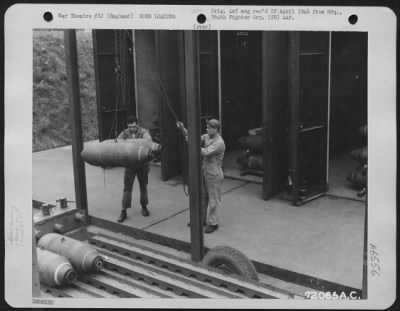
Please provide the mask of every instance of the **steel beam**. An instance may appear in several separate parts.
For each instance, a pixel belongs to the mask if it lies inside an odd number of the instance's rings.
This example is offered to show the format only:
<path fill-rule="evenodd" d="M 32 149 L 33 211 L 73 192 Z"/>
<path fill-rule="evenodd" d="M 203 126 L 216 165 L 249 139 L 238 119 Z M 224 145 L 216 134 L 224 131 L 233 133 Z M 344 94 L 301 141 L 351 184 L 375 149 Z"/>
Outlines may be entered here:
<path fill-rule="evenodd" d="M 72 143 L 73 165 L 74 177 L 75 193 L 76 207 L 83 210 L 87 220 L 88 211 L 86 182 L 84 162 L 80 155 L 83 148 L 82 127 L 80 103 L 79 74 L 78 69 L 78 62 L 77 49 L 76 34 L 76 30 L 65 30 L 64 33 L 67 79 L 69 104 L 70 108 L 70 122 Z"/>
<path fill-rule="evenodd" d="M 297 159 L 298 157 L 298 145 L 299 107 L 299 98 L 300 94 L 299 83 L 299 79 L 300 71 L 298 58 L 300 41 L 300 36 L 299 32 L 289 32 L 289 60 L 288 64 L 289 78 L 289 104 L 291 112 L 290 125 L 291 123 L 290 134 L 290 139 L 291 157 L 290 161 L 292 182 L 292 204 L 297 205 L 299 197 L 298 190 L 299 175 Z"/>
<path fill-rule="evenodd" d="M 135 262 L 134 265 L 142 265 L 146 264 L 156 266 L 151 268 L 154 272 L 162 273 L 160 269 L 167 270 L 174 273 L 180 273 L 175 278 L 185 277 L 189 277 L 193 279 L 216 287 L 215 292 L 224 295 L 231 295 L 231 298 L 243 298 L 247 297 L 252 298 L 292 298 L 293 294 L 287 291 L 251 280 L 244 280 L 235 275 L 226 275 L 218 273 L 218 270 L 201 264 L 191 262 L 187 260 L 168 254 L 163 253 L 155 249 L 127 242 L 122 239 L 100 235 L 89 238 L 89 242 L 97 247 L 99 252 L 110 257 L 117 256 L 120 261 Z M 224 288 L 229 290 L 230 292 L 225 291 L 221 292 Z M 243 297 L 237 296 L 239 292 Z"/>
<path fill-rule="evenodd" d="M 188 164 L 189 170 L 188 174 L 189 188 L 190 213 L 191 233 L 191 253 L 193 261 L 200 261 L 204 254 L 203 227 L 203 219 L 201 202 L 202 194 L 202 188 L 201 184 L 202 180 L 201 166 L 200 135 L 200 95 L 199 56 L 199 43 L 198 32 L 192 31 L 184 31 L 185 79 L 188 131 Z"/>

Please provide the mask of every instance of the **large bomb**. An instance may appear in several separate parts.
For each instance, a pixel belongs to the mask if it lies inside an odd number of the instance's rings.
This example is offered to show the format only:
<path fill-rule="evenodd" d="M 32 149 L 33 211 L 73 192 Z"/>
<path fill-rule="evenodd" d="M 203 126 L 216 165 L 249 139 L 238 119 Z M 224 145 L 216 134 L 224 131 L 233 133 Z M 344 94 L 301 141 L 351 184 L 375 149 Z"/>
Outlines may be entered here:
<path fill-rule="evenodd" d="M 71 263 L 74 268 L 79 272 L 91 272 L 98 271 L 102 269 L 104 264 L 103 259 L 97 251 L 97 250 L 87 244 L 84 243 L 71 238 L 54 233 L 48 233 L 40 238 L 38 242 L 38 246 L 42 248 L 63 256 L 67 258 Z"/>
<path fill-rule="evenodd" d="M 360 134 L 364 137 L 367 137 L 367 125 L 363 125 L 365 126 L 361 126 L 359 129 Z"/>
<path fill-rule="evenodd" d="M 50 286 L 61 286 L 70 283 L 76 279 L 77 275 L 72 266 L 70 262 L 65 257 L 43 249 L 37 248 L 37 252 L 39 272 L 40 281 L 44 284 Z"/>
<path fill-rule="evenodd" d="M 367 181 L 367 167 L 365 166 L 359 170 L 355 172 L 353 172 L 347 177 L 348 181 L 352 183 L 353 186 L 357 189 L 362 189 L 366 187 Z"/>
<path fill-rule="evenodd" d="M 237 159 L 236 162 L 242 166 L 242 168 L 246 169 L 259 170 L 263 170 L 263 156 L 260 154 L 252 154 L 246 151 L 247 152 L 243 152 Z"/>
<path fill-rule="evenodd" d="M 367 147 L 363 147 L 352 151 L 351 152 L 350 154 L 352 158 L 358 161 L 362 164 L 367 164 L 368 156 L 368 154 Z"/>
<path fill-rule="evenodd" d="M 259 170 L 263 170 L 263 156 L 261 155 L 255 154 L 248 156 L 248 168 L 250 169 Z"/>
<path fill-rule="evenodd" d="M 120 143 L 132 143 L 141 145 L 145 146 L 151 150 L 153 154 L 157 154 L 161 153 L 161 149 L 162 151 L 161 145 L 152 141 L 148 139 L 117 139 L 117 142 Z M 106 140 L 102 142 L 105 143 L 115 143 L 115 140 Z"/>
<path fill-rule="evenodd" d="M 263 152 L 263 136 L 261 135 L 247 135 L 249 136 L 244 136 L 239 138 L 239 142 L 244 149 L 250 149 L 257 152 Z"/>
<path fill-rule="evenodd" d="M 81 154 L 84 161 L 94 166 L 105 167 L 139 167 L 153 159 L 152 147 L 148 145 L 152 142 L 140 142 L 132 143 L 126 140 L 106 140 L 106 141 L 87 144 Z M 153 146 L 154 148 L 158 148 L 157 146 Z"/>

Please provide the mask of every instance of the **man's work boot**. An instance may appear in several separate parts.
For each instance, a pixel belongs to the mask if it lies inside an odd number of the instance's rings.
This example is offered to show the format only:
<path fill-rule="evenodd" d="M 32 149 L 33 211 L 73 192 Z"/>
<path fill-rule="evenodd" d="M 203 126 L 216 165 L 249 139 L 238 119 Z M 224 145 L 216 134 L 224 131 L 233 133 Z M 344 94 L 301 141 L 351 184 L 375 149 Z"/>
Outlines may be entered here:
<path fill-rule="evenodd" d="M 120 223 L 124 222 L 127 217 L 127 213 L 126 210 L 123 209 L 121 212 L 121 213 L 117 221 Z"/>
<path fill-rule="evenodd" d="M 149 216 L 149 212 L 146 205 L 142 205 L 142 215 L 145 217 Z"/>
<path fill-rule="evenodd" d="M 205 229 L 205 233 L 212 233 L 218 229 L 218 225 L 208 225 Z"/>

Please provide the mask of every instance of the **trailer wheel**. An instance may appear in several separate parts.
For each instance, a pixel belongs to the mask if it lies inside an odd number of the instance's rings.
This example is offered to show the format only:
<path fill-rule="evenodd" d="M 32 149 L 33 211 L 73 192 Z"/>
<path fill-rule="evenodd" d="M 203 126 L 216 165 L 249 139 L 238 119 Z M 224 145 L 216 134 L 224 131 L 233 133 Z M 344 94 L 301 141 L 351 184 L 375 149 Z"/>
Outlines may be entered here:
<path fill-rule="evenodd" d="M 241 252 L 233 248 L 226 246 L 217 246 L 208 251 L 202 260 L 202 264 L 216 268 L 223 273 L 228 274 L 236 274 L 244 277 L 251 280 L 258 280 L 258 276 L 255 268 L 252 262 Z"/>

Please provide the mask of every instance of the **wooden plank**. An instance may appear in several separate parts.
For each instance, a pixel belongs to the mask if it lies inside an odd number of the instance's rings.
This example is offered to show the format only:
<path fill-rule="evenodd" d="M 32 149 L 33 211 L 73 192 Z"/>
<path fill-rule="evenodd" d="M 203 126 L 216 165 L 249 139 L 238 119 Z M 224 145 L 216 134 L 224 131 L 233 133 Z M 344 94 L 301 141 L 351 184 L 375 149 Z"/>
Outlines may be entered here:
<path fill-rule="evenodd" d="M 75 280 L 74 283 L 69 285 L 71 288 L 85 293 L 93 297 L 98 298 L 118 298 L 118 297 L 107 292 L 99 289 L 95 287 L 82 282 L 78 280 Z"/>
<path fill-rule="evenodd" d="M 155 243 L 167 246 L 177 250 L 189 253 L 190 251 L 190 243 L 178 240 L 172 238 L 147 231 L 136 228 L 130 226 L 117 223 L 116 222 L 92 216 L 89 216 L 89 222 L 90 224 L 116 233 L 120 233 L 131 237 L 136 239 L 149 241 Z"/>
<path fill-rule="evenodd" d="M 166 268 L 170 271 L 175 272 L 179 270 L 181 274 L 186 276 L 195 275 L 197 280 L 210 280 L 210 284 L 218 286 L 223 283 L 229 288 L 241 289 L 244 295 L 252 294 L 257 294 L 264 298 L 269 297 L 281 298 L 290 296 L 289 292 L 281 290 L 275 287 L 261 284 L 256 281 L 243 279 L 233 274 L 228 275 L 218 272 L 215 268 L 202 265 L 185 259 L 161 252 L 156 249 L 142 246 L 135 243 L 131 243 L 124 240 L 103 235 L 92 237 L 90 243 L 95 243 L 100 253 L 109 246 L 114 253 L 125 254 L 129 254 L 129 260 L 135 260 L 139 257 L 142 259 L 139 261 L 147 264 L 152 261 L 154 266 Z"/>
<path fill-rule="evenodd" d="M 79 82 L 78 59 L 77 51 L 76 32 L 75 30 L 65 30 L 64 33 L 66 59 L 66 63 L 68 87 L 68 94 L 70 110 L 70 124 L 72 140 L 73 167 L 74 175 L 75 195 L 76 207 L 83 210 L 86 217 L 88 212 L 86 180 L 84 162 L 80 155 L 83 149 L 82 126 L 81 115 Z"/>
<path fill-rule="evenodd" d="M 202 196 L 202 189 L 201 185 L 202 179 L 201 165 L 200 138 L 200 108 L 199 63 L 199 42 L 198 33 L 191 31 L 184 31 L 185 70 L 185 78 L 188 130 L 188 167 L 190 168 L 188 176 L 189 180 L 190 221 L 191 223 L 191 242 L 192 248 L 191 252 L 193 261 L 200 261 L 203 257 L 204 253 L 203 228 L 203 221 L 201 200 Z"/>
<path fill-rule="evenodd" d="M 171 291 L 165 291 L 154 286 L 148 284 L 142 281 L 135 280 L 135 279 L 130 277 L 111 270 L 102 270 L 102 273 L 106 275 L 107 277 L 115 280 L 132 287 L 133 288 L 139 289 L 143 292 L 147 292 L 150 299 L 151 298 L 184 298 Z M 153 296 L 149 296 L 149 294 L 152 295 Z"/>
<path fill-rule="evenodd" d="M 336 283 L 331 282 L 323 279 L 302 274 L 274 266 L 261 262 L 252 260 L 258 273 L 262 273 L 272 277 L 318 290 L 331 291 L 338 291 L 336 292 L 344 291 L 348 293 L 355 291 L 357 296 L 361 296 L 361 289 L 359 289 Z M 150 232 L 131 227 L 91 216 L 89 217 L 91 225 L 109 230 L 116 233 L 124 234 L 136 239 L 148 241 L 170 247 L 180 251 L 189 252 L 191 246 L 190 243 L 163 236 Z M 209 248 L 205 247 L 204 246 L 205 252 L 209 251 Z M 172 258 L 177 256 L 168 256 Z"/>
<path fill-rule="evenodd" d="M 194 278 L 178 274 L 165 269 L 158 268 L 158 267 L 135 260 L 104 249 L 97 249 L 101 254 L 106 257 L 105 264 L 106 271 L 116 268 L 122 274 L 130 273 L 132 277 L 138 279 L 143 278 L 145 282 L 152 284 L 154 283 L 163 288 L 168 288 L 175 289 L 175 293 L 183 292 L 188 294 L 192 298 L 240 298 L 242 297 L 224 289 L 221 289 L 209 283 L 200 281 Z M 101 273 L 90 277 L 95 278 L 102 278 L 107 274 L 102 271 Z M 107 278 L 107 283 L 111 283 L 109 278 Z"/>

